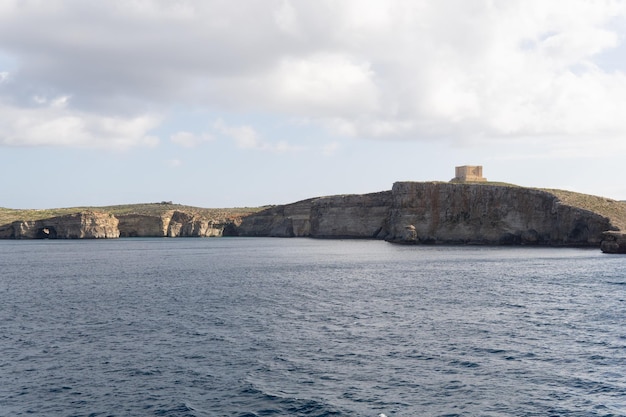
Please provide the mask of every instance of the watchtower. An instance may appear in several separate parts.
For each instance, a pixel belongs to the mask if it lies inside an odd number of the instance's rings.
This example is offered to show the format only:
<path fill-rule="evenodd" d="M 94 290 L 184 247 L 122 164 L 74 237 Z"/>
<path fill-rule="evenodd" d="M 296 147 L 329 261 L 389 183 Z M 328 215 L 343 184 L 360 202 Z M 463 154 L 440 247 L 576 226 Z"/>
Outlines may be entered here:
<path fill-rule="evenodd" d="M 483 177 L 483 166 L 473 166 L 467 165 L 465 166 L 459 166 L 455 167 L 455 178 L 453 178 L 452 182 L 484 182 L 488 180 Z"/>

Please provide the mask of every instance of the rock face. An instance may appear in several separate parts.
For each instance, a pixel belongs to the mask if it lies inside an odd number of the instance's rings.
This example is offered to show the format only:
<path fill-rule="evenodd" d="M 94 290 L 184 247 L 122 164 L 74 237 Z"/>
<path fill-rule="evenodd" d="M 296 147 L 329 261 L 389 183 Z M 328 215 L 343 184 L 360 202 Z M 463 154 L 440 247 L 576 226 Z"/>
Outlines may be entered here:
<path fill-rule="evenodd" d="M 622 254 L 626 254 L 626 233 L 622 232 L 612 231 L 608 231 L 603 233 L 603 239 L 601 243 L 601 250 L 605 253 Z"/>
<path fill-rule="evenodd" d="M 290 237 L 305 236 L 321 238 L 364 238 L 385 239 L 393 243 L 492 244 L 512 244 L 574 246 L 600 246 L 603 231 L 618 229 L 607 217 L 584 209 L 564 204 L 553 194 L 545 191 L 520 187 L 483 184 L 463 184 L 428 182 L 396 182 L 391 191 L 371 194 L 323 197 L 271 208 L 244 218 L 237 231 L 240 236 L 271 236 Z"/>
<path fill-rule="evenodd" d="M 124 237 L 184 237 L 251 236 L 384 239 L 391 242 L 406 244 L 462 244 L 584 246 L 601 247 L 604 252 L 626 253 L 626 203 L 558 190 L 549 191 L 512 186 L 481 183 L 396 182 L 390 191 L 358 195 L 343 195 L 315 198 L 273 207 L 257 212 L 253 210 L 197 209 L 161 208 L 160 204 L 141 214 L 117 214 L 89 211 L 32 221 L 15 221 L 0 227 L 0 238 L 29 239 L 109 238 Z"/>
<path fill-rule="evenodd" d="M 27 221 L 19 220 L 0 226 L 0 239 L 68 239 L 134 237 L 214 237 L 228 235 L 235 235 L 235 229 L 241 222 L 242 216 L 251 212 L 244 209 L 211 209 L 201 210 L 192 209 L 188 211 L 180 210 L 170 210 L 158 211 L 153 214 L 123 214 L 115 216 L 111 213 L 92 211 L 86 211 L 39 220 Z"/>
<path fill-rule="evenodd" d="M 78 213 L 41 220 L 31 221 L 18 221 L 14 222 L 8 227 L 4 227 L 0 233 L 0 237 L 6 238 L 23 239 L 84 239 L 107 238 L 119 238 L 118 219 L 106 213 L 101 213 L 88 211 Z"/>
<path fill-rule="evenodd" d="M 360 195 L 343 195 L 317 198 L 306 200 L 291 204 L 273 207 L 252 215 L 243 218 L 241 225 L 236 229 L 236 233 L 241 236 L 301 237 L 332 238 L 383 238 L 383 235 L 391 201 L 391 192 L 382 192 Z"/>
<path fill-rule="evenodd" d="M 562 204 L 556 196 L 545 191 L 511 186 L 415 182 L 398 182 L 393 185 L 392 192 L 393 196 L 389 214 L 389 233 L 386 239 L 393 242 L 406 242 L 407 226 L 414 226 L 416 243 L 524 244 L 570 246 L 598 246 L 602 239 L 602 232 L 615 228 L 607 218 L 587 210 Z"/>
<path fill-rule="evenodd" d="M 154 215 L 132 214 L 117 216 L 119 223 L 118 227 L 119 229 L 120 237 L 159 237 L 166 236 L 167 227 L 165 220 L 162 216 Z"/>
<path fill-rule="evenodd" d="M 232 228 L 242 220 L 238 219 L 232 219 L 222 218 L 216 219 L 200 216 L 190 213 L 175 210 L 173 211 L 168 211 L 160 215 L 154 215 L 132 214 L 118 216 L 119 220 L 119 225 L 120 237 L 215 237 L 227 235 Z"/>

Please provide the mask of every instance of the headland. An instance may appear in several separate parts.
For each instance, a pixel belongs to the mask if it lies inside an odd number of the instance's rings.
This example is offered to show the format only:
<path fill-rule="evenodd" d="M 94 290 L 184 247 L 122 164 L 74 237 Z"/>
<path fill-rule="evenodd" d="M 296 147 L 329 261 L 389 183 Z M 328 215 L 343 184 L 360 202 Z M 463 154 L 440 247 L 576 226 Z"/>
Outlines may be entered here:
<path fill-rule="evenodd" d="M 22 210 L 0 209 L 0 239 L 72 239 L 138 237 L 220 237 L 224 236 L 336 238 L 347 239 L 378 239 L 401 244 L 457 244 L 554 246 L 575 247 L 599 247 L 607 253 L 626 253 L 626 203 L 601 197 L 561 190 L 531 188 L 486 181 L 482 176 L 482 167 L 457 167 L 455 178 L 449 182 L 395 182 L 390 190 L 366 194 L 350 194 L 311 198 L 289 204 L 255 208 L 209 209 L 178 205 L 170 202 L 136 205 L 47 210 Z"/>

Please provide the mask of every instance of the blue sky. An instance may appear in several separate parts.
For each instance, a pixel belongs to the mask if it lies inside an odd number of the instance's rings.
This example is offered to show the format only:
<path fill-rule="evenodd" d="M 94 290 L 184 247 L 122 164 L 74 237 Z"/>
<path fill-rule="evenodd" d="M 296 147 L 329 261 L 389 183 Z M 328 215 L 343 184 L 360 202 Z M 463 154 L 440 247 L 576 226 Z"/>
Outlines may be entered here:
<path fill-rule="evenodd" d="M 565 189 L 626 200 L 626 184 L 622 174 L 626 158 L 626 2 L 581 0 L 522 0 L 404 0 L 325 0 L 168 1 L 0 0 L 0 207 L 37 208 L 171 201 L 205 207 L 229 207 L 287 203 L 315 196 L 389 190 L 395 181 L 447 181 L 453 177 L 455 165 L 481 164 L 488 179 L 528 186 Z"/>

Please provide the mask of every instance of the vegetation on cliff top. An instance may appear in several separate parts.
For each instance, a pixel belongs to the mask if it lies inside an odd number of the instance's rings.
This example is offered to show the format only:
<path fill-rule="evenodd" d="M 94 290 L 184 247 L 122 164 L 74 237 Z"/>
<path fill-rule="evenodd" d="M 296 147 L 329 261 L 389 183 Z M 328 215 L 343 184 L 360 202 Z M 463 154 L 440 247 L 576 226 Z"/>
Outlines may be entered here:
<path fill-rule="evenodd" d="M 204 208 L 175 204 L 168 202 L 162 202 L 160 203 L 134 204 L 97 207 L 79 207 L 47 209 L 18 209 L 0 208 L 0 225 L 8 224 L 14 221 L 31 221 L 44 219 L 87 211 L 108 213 L 115 216 L 133 214 L 159 216 L 172 211 L 179 211 L 198 216 L 214 219 L 235 219 L 259 211 L 264 208 Z"/>
<path fill-rule="evenodd" d="M 564 204 L 599 214 L 600 215 L 610 219 L 613 224 L 623 231 L 626 231 L 626 201 L 619 201 L 603 197 L 564 190 L 554 189 L 545 189 L 539 188 L 538 190 L 544 191 L 553 195 Z M 467 183 L 490 186 L 522 187 L 517 185 L 508 183 L 487 181 L 477 182 L 468 182 Z M 529 188 L 533 190 L 538 188 Z"/>
<path fill-rule="evenodd" d="M 610 219 L 612 223 L 623 231 L 626 230 L 626 202 L 614 200 L 602 197 L 562 190 L 550 189 L 543 189 L 545 191 L 554 195 L 564 204 L 576 207 L 599 214 Z"/>

